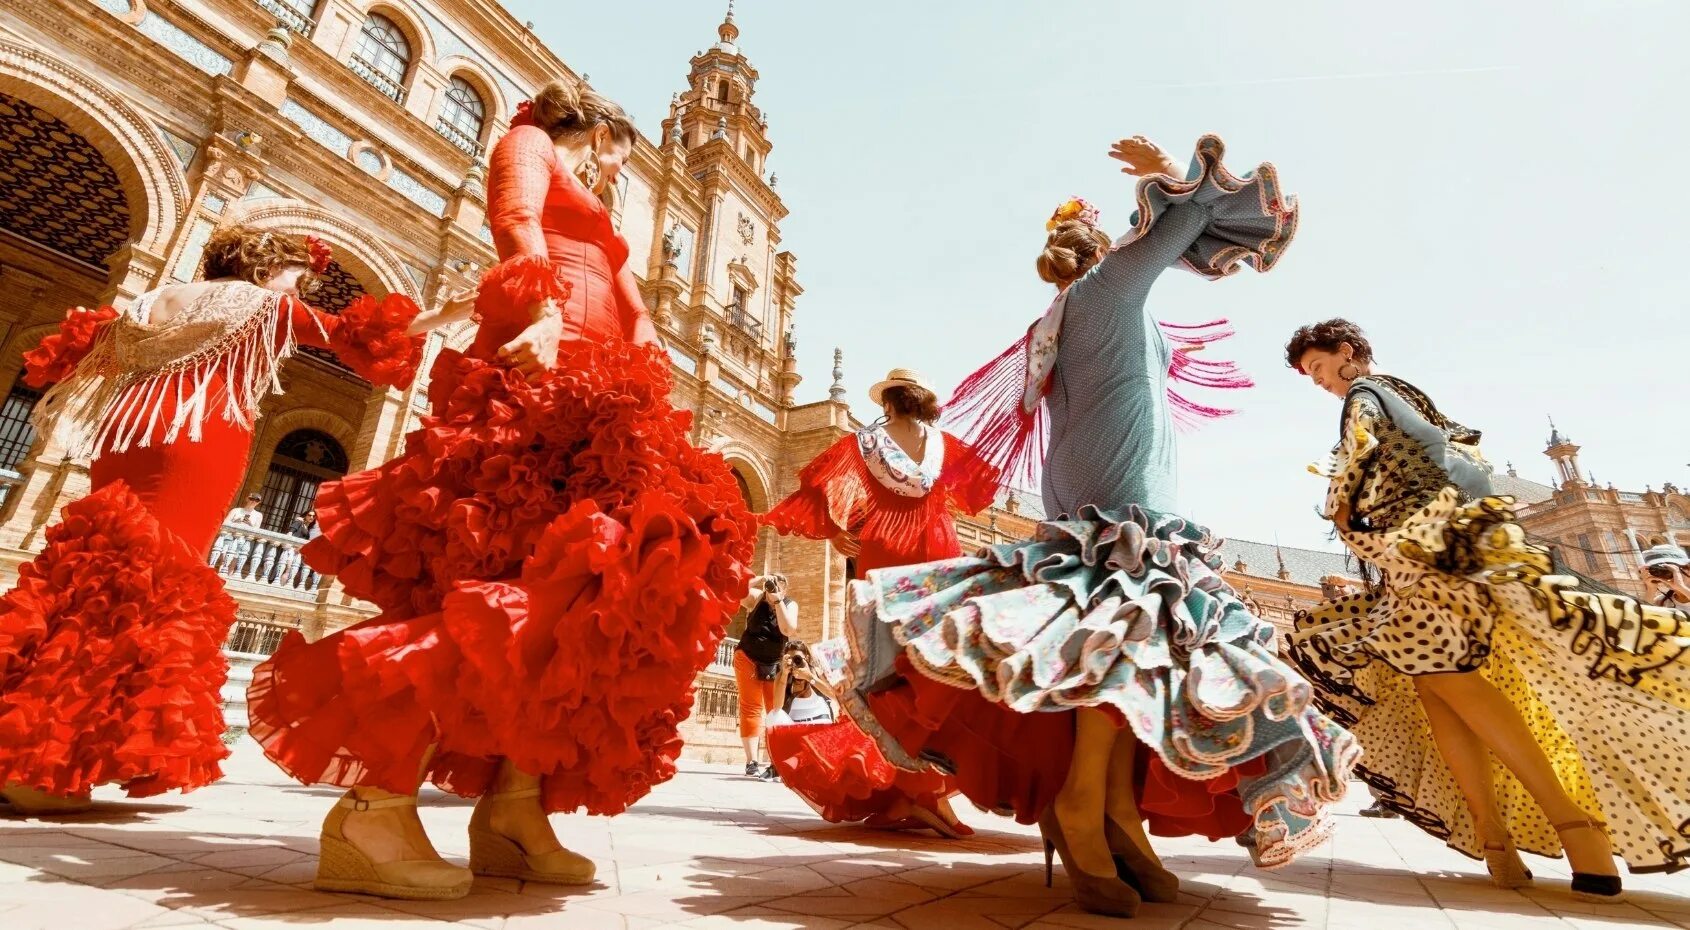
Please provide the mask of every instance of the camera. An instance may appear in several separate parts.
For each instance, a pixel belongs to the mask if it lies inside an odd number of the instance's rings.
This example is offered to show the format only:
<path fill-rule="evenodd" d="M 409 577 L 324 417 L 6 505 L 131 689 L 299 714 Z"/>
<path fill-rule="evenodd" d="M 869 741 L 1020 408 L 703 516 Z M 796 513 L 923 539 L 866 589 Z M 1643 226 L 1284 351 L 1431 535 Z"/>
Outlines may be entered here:
<path fill-rule="evenodd" d="M 770 578 L 763 581 L 763 589 L 766 593 L 773 594 L 779 592 L 779 584 L 776 579 Z"/>

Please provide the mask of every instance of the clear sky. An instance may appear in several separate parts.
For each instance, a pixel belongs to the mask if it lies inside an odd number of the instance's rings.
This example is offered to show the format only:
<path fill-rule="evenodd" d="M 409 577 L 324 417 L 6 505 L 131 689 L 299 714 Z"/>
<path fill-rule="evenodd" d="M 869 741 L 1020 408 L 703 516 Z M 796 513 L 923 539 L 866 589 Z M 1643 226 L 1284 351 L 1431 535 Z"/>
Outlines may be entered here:
<path fill-rule="evenodd" d="M 1442 0 L 1390 5 L 1293 0 L 1188 4 L 1062 0 L 939 2 L 739 0 L 740 48 L 762 74 L 755 100 L 769 115 L 780 191 L 792 213 L 781 228 L 806 290 L 797 307 L 803 402 L 825 397 L 833 348 L 844 349 L 847 384 L 860 414 L 871 413 L 861 393 L 893 365 L 922 369 L 946 391 L 1015 338 L 1050 300 L 1032 267 L 1050 210 L 1073 193 L 1100 205 L 1105 228 L 1118 234 L 1131 212 L 1132 186 L 1104 153 L 1115 138 L 1145 133 L 1185 160 L 1201 132 L 1221 134 L 1235 172 L 1271 160 L 1302 204 L 1300 233 L 1275 272 L 1210 282 L 1170 271 L 1151 298 L 1153 313 L 1172 322 L 1231 317 L 1240 334 L 1211 351 L 1241 360 L 1260 384 L 1250 392 L 1211 392 L 1245 411 L 1183 439 L 1183 510 L 1225 536 L 1331 549 L 1314 509 L 1324 484 L 1304 469 L 1334 441 L 1338 403 L 1283 366 L 1282 344 L 1297 324 L 1343 314 L 1369 330 L 1385 369 L 1422 385 L 1450 416 L 1484 431 L 1486 455 L 1546 484 L 1548 416 L 1585 449 L 1581 462 L 1602 484 L 1690 486 L 1686 385 L 1690 367 L 1690 185 L 1682 165 L 1690 136 L 1689 4 L 1678 0 Z M 627 107 L 652 139 L 693 53 L 713 43 L 725 1 L 629 0 L 614 4 L 506 0 L 566 61 Z"/>

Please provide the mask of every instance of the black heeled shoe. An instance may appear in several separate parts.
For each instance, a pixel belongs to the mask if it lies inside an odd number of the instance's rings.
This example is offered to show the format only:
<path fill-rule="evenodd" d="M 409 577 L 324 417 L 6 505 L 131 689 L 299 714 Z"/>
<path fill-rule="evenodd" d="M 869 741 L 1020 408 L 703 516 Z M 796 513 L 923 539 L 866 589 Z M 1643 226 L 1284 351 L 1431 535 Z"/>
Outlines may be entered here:
<path fill-rule="evenodd" d="M 1178 902 L 1179 878 L 1142 850 L 1123 827 L 1106 814 L 1105 821 L 1105 834 L 1120 878 L 1138 892 L 1143 900 L 1155 903 L 1174 903 Z"/>
<path fill-rule="evenodd" d="M 1072 860 L 1055 809 L 1051 806 L 1040 819 L 1039 826 L 1044 842 L 1047 887 L 1052 886 L 1053 870 L 1053 855 L 1059 855 L 1073 890 L 1075 903 L 1088 912 L 1107 916 L 1134 917 L 1142 900 L 1137 892 L 1117 876 L 1100 876 L 1082 871 Z"/>
<path fill-rule="evenodd" d="M 1572 873 L 1571 888 L 1572 897 L 1579 900 L 1598 903 L 1618 903 L 1623 901 L 1623 885 L 1619 875 L 1605 875 L 1575 871 Z M 1605 831 L 1606 825 L 1596 821 L 1588 819 L 1553 825 L 1558 835 L 1582 829 Z"/>

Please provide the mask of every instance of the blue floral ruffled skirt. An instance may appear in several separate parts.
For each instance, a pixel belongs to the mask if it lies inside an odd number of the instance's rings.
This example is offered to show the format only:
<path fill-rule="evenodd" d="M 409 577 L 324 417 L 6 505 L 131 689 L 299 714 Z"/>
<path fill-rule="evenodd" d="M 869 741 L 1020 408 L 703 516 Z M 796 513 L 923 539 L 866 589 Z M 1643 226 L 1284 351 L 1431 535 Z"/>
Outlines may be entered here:
<path fill-rule="evenodd" d="M 865 697 L 894 677 L 899 654 L 924 676 L 978 694 L 1017 713 L 1063 712 L 1082 707 L 1113 708 L 1172 773 L 1196 783 L 1218 778 L 1249 762 L 1251 774 L 1238 778 L 1238 797 L 1253 821 L 1253 851 L 1259 866 L 1283 865 L 1330 834 L 1327 808 L 1343 796 L 1361 748 L 1349 732 L 1313 708 L 1311 685 L 1276 655 L 1273 627 L 1251 613 L 1218 573 L 1217 542 L 1206 529 L 1179 517 L 1133 506 L 1118 511 L 1084 507 L 1077 518 L 1043 522 L 1030 542 L 990 547 L 973 557 L 874 571 L 851 585 L 849 627 L 853 655 L 852 714 L 869 713 Z M 929 765 L 880 736 L 888 758 L 907 769 Z"/>

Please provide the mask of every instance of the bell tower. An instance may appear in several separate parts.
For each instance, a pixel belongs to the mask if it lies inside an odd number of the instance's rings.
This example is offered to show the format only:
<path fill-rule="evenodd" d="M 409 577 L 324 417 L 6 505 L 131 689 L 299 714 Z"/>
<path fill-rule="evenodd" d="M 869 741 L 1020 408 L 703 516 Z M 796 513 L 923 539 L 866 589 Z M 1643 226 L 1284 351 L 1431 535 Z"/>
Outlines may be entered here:
<path fill-rule="evenodd" d="M 1561 486 L 1575 488 L 1584 486 L 1586 482 L 1581 476 L 1577 457 L 1581 447 L 1562 435 L 1551 418 L 1551 432 L 1544 455 L 1550 458 L 1556 465 Z"/>
<path fill-rule="evenodd" d="M 738 43 L 740 31 L 734 20 L 733 4 L 730 0 L 727 13 L 717 30 L 719 42 L 691 58 L 687 90 L 674 97 L 663 130 L 665 139 L 677 139 L 689 151 L 704 147 L 713 142 L 722 142 L 761 177 L 771 148 L 767 134 L 768 120 L 753 103 L 758 73 L 740 50 Z"/>

